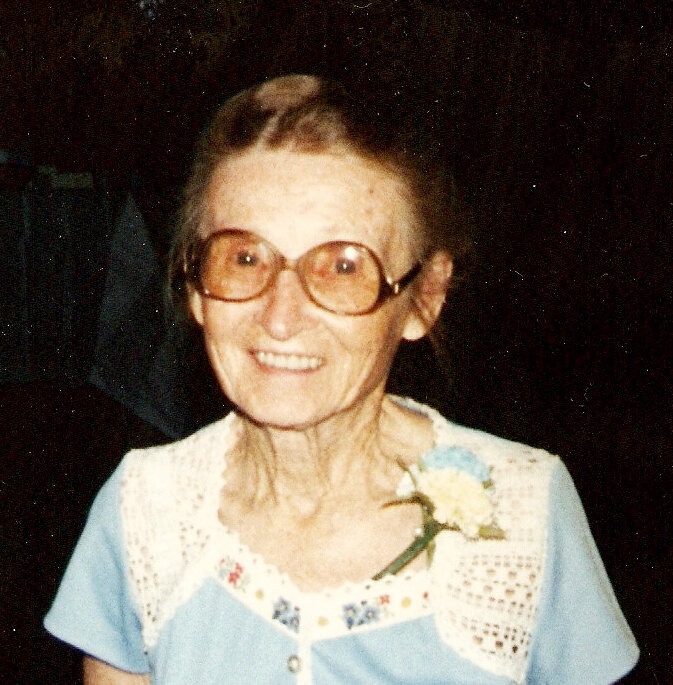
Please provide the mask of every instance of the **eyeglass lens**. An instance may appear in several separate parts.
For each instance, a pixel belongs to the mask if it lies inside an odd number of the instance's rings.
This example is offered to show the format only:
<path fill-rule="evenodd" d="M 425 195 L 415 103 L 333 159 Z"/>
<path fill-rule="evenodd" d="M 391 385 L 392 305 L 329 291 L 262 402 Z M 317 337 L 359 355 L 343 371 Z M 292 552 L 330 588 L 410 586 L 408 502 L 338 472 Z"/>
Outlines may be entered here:
<path fill-rule="evenodd" d="M 361 313 L 369 310 L 377 303 L 380 293 L 382 280 L 381 269 L 375 256 L 365 246 L 341 242 L 332 242 L 317 246 L 300 257 L 294 265 L 305 290 L 311 299 L 319 305 L 329 310 L 342 313 Z M 237 231 L 227 231 L 211 235 L 207 241 L 200 259 L 199 281 L 204 294 L 220 299 L 239 301 L 251 299 L 263 293 L 283 268 L 292 268 L 286 259 L 269 244 L 254 235 Z"/>

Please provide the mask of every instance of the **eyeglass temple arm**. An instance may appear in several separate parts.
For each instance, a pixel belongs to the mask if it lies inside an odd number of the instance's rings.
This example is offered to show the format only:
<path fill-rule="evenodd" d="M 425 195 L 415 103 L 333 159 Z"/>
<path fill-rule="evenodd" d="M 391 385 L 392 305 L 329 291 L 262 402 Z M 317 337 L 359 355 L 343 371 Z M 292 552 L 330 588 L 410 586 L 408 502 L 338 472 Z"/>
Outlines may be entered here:
<path fill-rule="evenodd" d="M 396 282 L 392 282 L 386 281 L 387 285 L 388 285 L 390 294 L 394 296 L 398 294 L 413 281 L 420 272 L 422 268 L 422 262 L 417 262 L 413 267 Z"/>

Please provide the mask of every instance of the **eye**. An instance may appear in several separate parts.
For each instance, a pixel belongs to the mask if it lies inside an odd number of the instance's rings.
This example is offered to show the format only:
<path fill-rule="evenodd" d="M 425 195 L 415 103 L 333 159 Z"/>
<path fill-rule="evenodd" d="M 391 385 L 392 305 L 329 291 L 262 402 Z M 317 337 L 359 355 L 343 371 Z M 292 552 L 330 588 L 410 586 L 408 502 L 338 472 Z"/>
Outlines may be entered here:
<path fill-rule="evenodd" d="M 333 254 L 333 263 L 331 268 L 336 275 L 359 275 L 363 267 L 363 260 L 366 256 L 362 249 L 354 245 L 341 245 L 336 247 L 337 252 Z"/>
<path fill-rule="evenodd" d="M 259 262 L 259 256 L 251 251 L 240 251 L 235 254 L 235 262 L 237 266 L 256 266 Z"/>
<path fill-rule="evenodd" d="M 334 270 L 336 274 L 343 275 L 351 275 L 357 273 L 357 265 L 355 261 L 344 258 L 341 258 L 336 261 L 334 265 Z"/>

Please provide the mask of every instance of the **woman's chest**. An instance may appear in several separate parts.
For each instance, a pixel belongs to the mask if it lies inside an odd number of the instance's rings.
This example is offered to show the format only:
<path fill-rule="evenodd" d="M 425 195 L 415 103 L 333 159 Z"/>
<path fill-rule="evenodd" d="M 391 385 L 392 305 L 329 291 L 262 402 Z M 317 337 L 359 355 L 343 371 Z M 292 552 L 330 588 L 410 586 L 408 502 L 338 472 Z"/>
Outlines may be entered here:
<path fill-rule="evenodd" d="M 272 510 L 248 513 L 245 517 L 222 507 L 219 518 L 226 529 L 234 532 L 244 545 L 268 564 L 290 578 L 297 587 L 305 591 L 313 592 L 340 586 L 346 583 L 362 582 L 371 578 L 394 559 L 414 538 L 422 524 L 420 508 L 415 505 L 403 505 L 391 507 L 358 505 L 344 503 L 342 510 L 320 512 L 313 516 L 298 517 L 286 516 Z M 422 554 L 410 565 L 409 571 L 424 568 L 425 558 Z"/>

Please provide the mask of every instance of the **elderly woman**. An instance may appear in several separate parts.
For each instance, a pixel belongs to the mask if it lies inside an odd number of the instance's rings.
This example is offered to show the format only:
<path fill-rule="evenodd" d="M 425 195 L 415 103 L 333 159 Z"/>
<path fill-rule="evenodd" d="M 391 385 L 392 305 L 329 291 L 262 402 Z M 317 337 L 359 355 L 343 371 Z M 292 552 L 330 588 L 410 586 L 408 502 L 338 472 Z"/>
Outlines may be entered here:
<path fill-rule="evenodd" d="M 450 423 L 431 408 L 385 393 L 386 383 L 399 343 L 428 335 L 469 244 L 451 202 L 451 187 L 428 155 L 417 152 L 412 131 L 393 131 L 336 86 L 309 75 L 278 78 L 237 95 L 223 106 L 202 141 L 188 188 L 181 227 L 173 254 L 173 277 L 202 333 L 214 374 L 237 411 L 179 443 L 130 453 L 100 493 L 45 625 L 53 634 L 85 652 L 85 683 L 213 684 L 218 683 L 436 683 L 484 685 L 511 683 L 612 683 L 631 669 L 638 651 L 614 597 L 569 475 L 559 460 L 543 452 Z"/>

